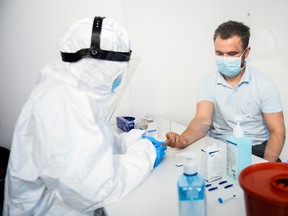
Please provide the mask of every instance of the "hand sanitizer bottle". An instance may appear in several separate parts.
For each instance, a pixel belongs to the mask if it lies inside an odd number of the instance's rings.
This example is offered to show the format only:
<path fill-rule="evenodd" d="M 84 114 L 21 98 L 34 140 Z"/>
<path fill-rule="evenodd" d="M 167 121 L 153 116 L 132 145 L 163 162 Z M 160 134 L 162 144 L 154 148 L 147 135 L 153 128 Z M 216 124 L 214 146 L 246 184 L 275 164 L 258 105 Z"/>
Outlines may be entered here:
<path fill-rule="evenodd" d="M 240 123 L 246 115 L 243 116 L 239 115 L 240 116 L 235 116 L 235 120 L 237 124 L 235 128 L 233 130 L 233 135 L 228 136 L 226 140 L 227 142 L 227 176 L 236 181 L 238 181 L 238 178 L 241 171 L 246 167 L 250 165 L 251 165 L 252 155 L 252 145 L 250 139 L 244 136 L 244 134 L 243 130 L 240 125 Z"/>
<path fill-rule="evenodd" d="M 186 153 L 182 153 L 177 155 L 186 157 L 186 162 L 184 165 L 184 171 L 182 175 L 178 178 L 178 182 L 177 184 L 178 188 L 179 204 L 179 216 L 187 216 L 191 215 L 200 216 L 206 216 L 206 211 L 205 188 L 205 182 L 203 177 L 198 174 L 195 159 L 195 154 L 191 152 L 190 153 Z"/>

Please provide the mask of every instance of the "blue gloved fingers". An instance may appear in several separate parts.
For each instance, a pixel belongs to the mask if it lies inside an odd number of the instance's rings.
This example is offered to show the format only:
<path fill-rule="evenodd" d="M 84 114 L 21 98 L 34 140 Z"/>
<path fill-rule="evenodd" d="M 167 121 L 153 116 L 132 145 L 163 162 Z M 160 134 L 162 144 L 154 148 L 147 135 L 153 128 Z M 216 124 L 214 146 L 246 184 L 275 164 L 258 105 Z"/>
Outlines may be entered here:
<path fill-rule="evenodd" d="M 145 139 L 145 138 L 152 142 L 152 143 L 154 146 L 156 150 L 156 158 L 154 164 L 154 168 L 160 163 L 165 155 L 165 151 L 167 148 L 167 146 L 166 146 L 164 141 L 159 141 L 154 138 L 154 137 L 143 135 L 142 138 Z"/>
<path fill-rule="evenodd" d="M 151 141 L 152 143 L 156 148 L 161 146 L 161 145 L 165 144 L 165 141 L 159 141 L 154 138 L 154 137 L 143 135 L 142 138 L 145 139 L 145 138 Z"/>
<path fill-rule="evenodd" d="M 151 141 L 153 144 L 159 143 L 162 142 L 155 139 L 155 138 L 150 136 L 144 135 L 143 134 L 142 138 L 145 138 Z"/>
<path fill-rule="evenodd" d="M 156 149 L 156 158 L 154 164 L 154 168 L 160 163 L 165 155 L 165 151 L 167 148 L 167 146 L 161 146 L 157 148 Z"/>
<path fill-rule="evenodd" d="M 167 146 L 166 145 L 162 145 L 156 148 L 157 149 L 161 148 L 161 150 L 165 152 L 165 151 L 167 148 Z"/>
<path fill-rule="evenodd" d="M 162 160 L 165 154 L 165 152 L 162 147 L 158 147 L 160 148 L 156 148 L 156 154 L 157 154 L 154 164 L 154 168 L 159 165 L 159 164 Z"/>

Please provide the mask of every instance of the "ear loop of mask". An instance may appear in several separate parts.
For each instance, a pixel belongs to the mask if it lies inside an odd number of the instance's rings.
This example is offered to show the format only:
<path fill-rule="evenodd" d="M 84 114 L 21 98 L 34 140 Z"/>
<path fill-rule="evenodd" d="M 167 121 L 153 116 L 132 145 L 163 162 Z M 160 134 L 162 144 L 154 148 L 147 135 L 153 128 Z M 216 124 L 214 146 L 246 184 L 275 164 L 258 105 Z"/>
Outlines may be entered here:
<path fill-rule="evenodd" d="M 241 70 L 246 66 L 245 63 L 246 58 L 244 56 L 244 60 L 243 67 L 242 66 L 242 56 L 246 53 L 247 49 L 248 51 L 250 47 L 247 47 L 242 53 L 240 57 L 241 59 L 240 65 L 241 69 Z"/>

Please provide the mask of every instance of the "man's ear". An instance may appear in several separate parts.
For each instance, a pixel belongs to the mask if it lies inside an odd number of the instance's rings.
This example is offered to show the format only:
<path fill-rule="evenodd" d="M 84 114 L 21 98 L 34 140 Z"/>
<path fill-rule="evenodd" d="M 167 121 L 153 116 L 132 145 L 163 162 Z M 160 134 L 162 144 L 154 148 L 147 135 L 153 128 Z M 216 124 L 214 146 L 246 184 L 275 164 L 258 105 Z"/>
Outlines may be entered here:
<path fill-rule="evenodd" d="M 245 59 L 249 56 L 251 48 L 252 47 L 248 47 L 245 52 Z"/>

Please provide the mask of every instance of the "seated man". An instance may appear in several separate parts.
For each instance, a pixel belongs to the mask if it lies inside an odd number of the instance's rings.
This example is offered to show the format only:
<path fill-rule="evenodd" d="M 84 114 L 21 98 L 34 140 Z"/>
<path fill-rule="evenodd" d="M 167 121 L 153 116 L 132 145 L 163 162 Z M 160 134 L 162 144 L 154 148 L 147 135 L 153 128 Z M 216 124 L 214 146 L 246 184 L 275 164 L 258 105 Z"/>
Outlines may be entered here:
<path fill-rule="evenodd" d="M 227 135 L 231 135 L 233 129 L 236 125 L 235 118 L 236 115 L 249 115 L 253 117 L 246 117 L 241 124 L 245 134 L 252 142 L 252 153 L 269 161 L 279 161 L 279 157 L 285 140 L 285 128 L 279 93 L 275 85 L 270 78 L 266 75 L 257 71 L 250 67 L 246 60 L 249 54 L 251 48 L 249 47 L 250 29 L 242 23 L 233 21 L 229 21 L 220 25 L 216 30 L 214 36 L 214 43 L 216 59 L 216 63 L 218 70 L 216 73 L 206 75 L 202 80 L 198 89 L 197 96 L 197 107 L 195 116 L 192 120 L 187 128 L 181 135 L 171 132 L 166 134 L 167 139 L 166 144 L 171 147 L 184 147 L 203 137 L 209 132 L 211 137 L 225 141 Z"/>

